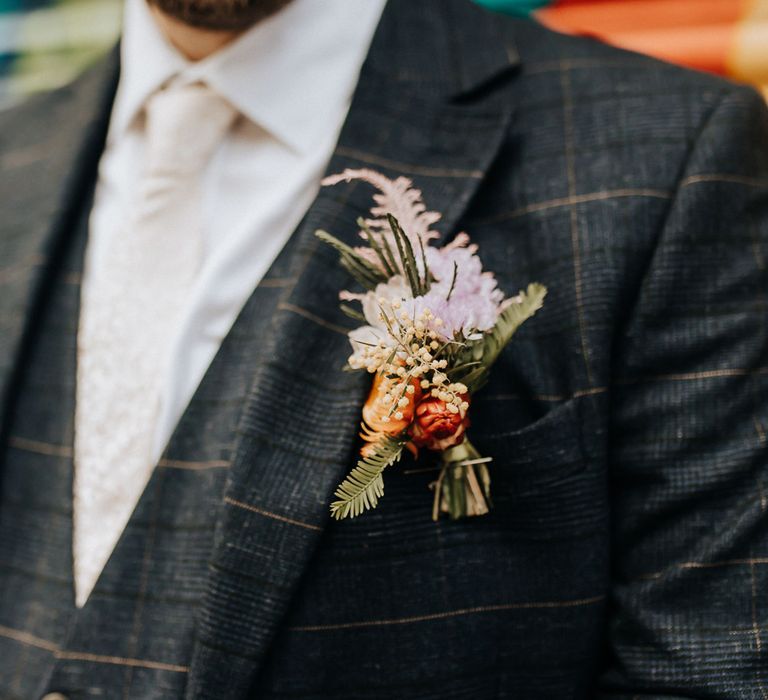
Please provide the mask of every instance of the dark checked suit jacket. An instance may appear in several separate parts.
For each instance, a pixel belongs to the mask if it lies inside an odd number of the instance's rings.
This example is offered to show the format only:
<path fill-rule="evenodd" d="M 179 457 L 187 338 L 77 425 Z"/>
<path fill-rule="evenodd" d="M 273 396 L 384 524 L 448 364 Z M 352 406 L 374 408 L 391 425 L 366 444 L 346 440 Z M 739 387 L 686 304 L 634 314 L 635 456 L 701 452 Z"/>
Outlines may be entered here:
<path fill-rule="evenodd" d="M 332 522 L 327 513 L 330 494 L 353 460 L 360 408 L 370 378 L 339 371 L 348 353 L 348 319 L 337 310 L 336 295 L 351 281 L 311 233 L 321 227 L 350 242 L 372 196 L 363 184 L 322 190 L 267 282 L 277 293 L 266 313 L 245 313 L 203 392 L 195 397 L 153 479 L 191 499 L 149 498 L 127 541 L 119 545 L 97 595 L 68 635 L 46 620 L 46 600 L 14 606 L 9 574 L 0 580 L 0 675 L 21 687 L 25 672 L 55 678 L 44 688 L 77 698 L 449 698 L 756 699 L 768 696 L 768 115 L 760 98 L 750 89 L 486 12 L 462 0 L 390 0 L 364 66 L 350 112 L 327 171 L 363 166 L 412 178 L 441 218 L 442 242 L 467 229 L 508 294 L 536 279 L 550 288 L 545 308 L 514 338 L 473 407 L 472 439 L 493 461 L 494 512 L 485 518 L 432 523 L 428 485 L 436 475 L 407 462 L 386 474 L 386 494 L 377 510 L 353 521 Z M 71 248 L 100 152 L 118 70 L 114 54 L 75 84 L 0 115 L 0 376 L 7 464 L 69 454 L 43 438 L 53 416 L 25 422 L 19 395 L 53 401 L 63 381 L 21 392 L 20 370 L 35 353 L 34 326 L 54 302 L 52 276 Z M 17 598 L 54 575 L 49 556 L 42 554 L 13 571 Z M 212 449 L 217 401 L 234 398 L 232 440 Z M 210 535 L 205 548 L 185 549 L 180 522 L 192 513 Z M 65 528 L 50 505 L 34 511 L 43 531 Z M 33 552 L 33 538 L 21 526 L 12 531 L 19 553 Z M 196 551 L 172 568 L 161 565 L 178 551 Z M 181 480 L 216 472 L 197 487 Z M 77 322 L 72 305 L 55 314 Z M 72 582 L 63 563 L 59 583 Z M 17 521 L 5 514 L 0 529 Z"/>

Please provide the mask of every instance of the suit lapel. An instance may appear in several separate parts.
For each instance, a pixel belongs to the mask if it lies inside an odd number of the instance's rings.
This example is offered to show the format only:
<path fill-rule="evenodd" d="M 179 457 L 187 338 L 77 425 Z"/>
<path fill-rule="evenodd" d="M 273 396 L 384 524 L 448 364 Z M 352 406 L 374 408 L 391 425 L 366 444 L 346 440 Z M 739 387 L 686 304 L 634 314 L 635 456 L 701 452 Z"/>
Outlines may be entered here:
<path fill-rule="evenodd" d="M 4 433 L 8 407 L 25 338 L 29 335 L 53 267 L 62 257 L 67 238 L 92 183 L 104 141 L 118 73 L 118 53 L 115 49 L 107 58 L 70 85 L 32 100 L 2 115 L 0 132 L 13 135 L 14 140 L 0 150 L 0 190 L 3 194 L 3 215 L 0 221 L 0 422 Z"/>
<path fill-rule="evenodd" d="M 320 227 L 351 243 L 356 242 L 356 218 L 369 212 L 373 192 L 365 185 L 353 183 L 322 190 L 298 229 L 293 266 L 297 281 L 280 303 L 265 339 L 268 360 L 257 369 L 247 398 L 217 530 L 208 590 L 200 613 L 187 690 L 187 698 L 234 698 L 247 695 L 306 567 L 325 528 L 331 525 L 328 507 L 334 488 L 353 463 L 361 405 L 370 382 L 368 375 L 340 371 L 350 351 L 345 333 L 353 324 L 338 310 L 338 292 L 353 285 L 331 250 L 320 245 L 312 234 Z M 505 135 L 511 114 L 500 102 L 480 97 L 484 86 L 517 63 L 514 49 L 489 40 L 494 31 L 485 13 L 460 0 L 390 0 L 380 23 L 328 172 L 335 173 L 349 167 L 370 167 L 391 176 L 408 175 L 423 192 L 428 208 L 444 213 L 436 227 L 449 236 L 488 169 Z"/>

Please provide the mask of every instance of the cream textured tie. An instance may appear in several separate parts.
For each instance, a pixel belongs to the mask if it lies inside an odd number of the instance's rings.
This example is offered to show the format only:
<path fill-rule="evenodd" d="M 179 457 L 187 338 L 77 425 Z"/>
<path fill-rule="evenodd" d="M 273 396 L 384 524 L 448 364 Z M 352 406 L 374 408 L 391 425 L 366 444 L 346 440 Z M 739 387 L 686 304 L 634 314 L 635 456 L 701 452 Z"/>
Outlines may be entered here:
<path fill-rule="evenodd" d="M 146 104 L 146 147 L 145 171 L 139 182 L 132 211 L 127 212 L 126 223 L 107 244 L 102 256 L 87 274 L 87 286 L 83 289 L 78 338 L 78 362 L 75 431 L 74 522 L 73 544 L 76 603 L 83 606 L 128 520 L 154 468 L 151 453 L 160 400 L 160 391 L 172 338 L 201 261 L 202 243 L 200 200 L 201 173 L 237 115 L 232 105 L 200 83 L 164 89 L 151 97 Z"/>

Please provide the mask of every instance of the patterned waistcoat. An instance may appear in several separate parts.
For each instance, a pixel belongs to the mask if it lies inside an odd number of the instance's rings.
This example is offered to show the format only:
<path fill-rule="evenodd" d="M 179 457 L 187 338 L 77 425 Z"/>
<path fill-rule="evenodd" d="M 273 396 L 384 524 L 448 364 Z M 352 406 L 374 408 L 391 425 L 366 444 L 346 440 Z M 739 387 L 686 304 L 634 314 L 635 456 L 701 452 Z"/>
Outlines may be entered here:
<path fill-rule="evenodd" d="M 192 647 L 195 612 L 206 586 L 218 508 L 220 504 L 239 412 L 250 374 L 264 344 L 259 342 L 287 280 L 282 269 L 292 245 L 287 247 L 254 293 L 221 348 L 176 429 L 133 514 L 86 605 L 78 611 L 73 604 L 72 521 L 73 436 L 79 291 L 89 206 L 82 207 L 62 260 L 53 272 L 40 314 L 30 336 L 2 451 L 0 494 L 0 626 L 10 633 L 0 637 L 0 698 L 33 698 L 61 689 L 79 696 L 107 687 L 111 697 L 169 697 L 183 694 Z"/>

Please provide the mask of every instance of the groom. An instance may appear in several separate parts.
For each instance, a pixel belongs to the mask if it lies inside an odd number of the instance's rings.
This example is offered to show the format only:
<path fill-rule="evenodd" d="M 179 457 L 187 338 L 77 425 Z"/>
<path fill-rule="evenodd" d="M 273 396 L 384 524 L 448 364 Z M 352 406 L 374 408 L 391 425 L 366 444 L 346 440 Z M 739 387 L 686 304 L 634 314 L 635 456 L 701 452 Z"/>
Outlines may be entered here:
<path fill-rule="evenodd" d="M 0 698 L 345 698 L 543 698 L 768 698 L 768 113 L 759 98 L 747 88 L 484 11 L 466 0 L 127 0 L 123 41 L 117 50 L 71 85 L 0 115 L 0 420 Z M 431 521 L 430 470 L 405 461 L 388 473 L 386 499 L 365 517 L 335 523 L 328 514 L 333 490 L 355 459 L 359 413 L 371 379 L 339 371 L 350 351 L 336 296 L 351 280 L 312 234 L 320 227 L 352 244 L 373 192 L 360 183 L 319 190 L 321 176 L 350 167 L 410 178 L 440 219 L 441 244 L 467 229 L 507 295 L 536 280 L 550 289 L 545 308 L 513 339 L 473 406 L 473 441 L 492 461 L 494 508 L 487 517 Z"/>

